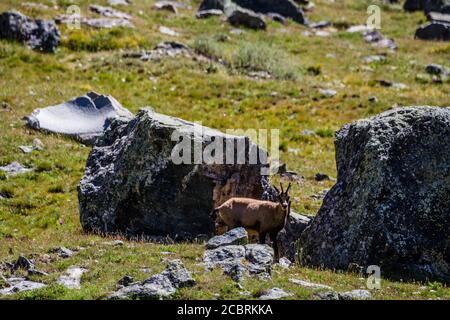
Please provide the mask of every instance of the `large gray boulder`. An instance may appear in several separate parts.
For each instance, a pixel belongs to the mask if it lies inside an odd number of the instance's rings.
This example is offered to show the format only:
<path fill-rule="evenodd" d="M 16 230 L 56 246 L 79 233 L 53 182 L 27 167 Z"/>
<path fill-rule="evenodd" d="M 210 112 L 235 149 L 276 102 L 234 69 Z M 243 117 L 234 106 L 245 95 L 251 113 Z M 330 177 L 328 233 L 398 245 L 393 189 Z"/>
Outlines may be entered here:
<path fill-rule="evenodd" d="M 266 167 L 258 160 L 253 162 L 252 154 L 267 155 L 246 137 L 229 135 L 197 124 L 145 110 L 141 110 L 135 118 L 128 122 L 118 120 L 112 123 L 97 141 L 88 159 L 85 174 L 78 187 L 80 219 L 85 231 L 114 234 L 119 233 L 130 237 L 143 236 L 169 236 L 173 239 L 184 240 L 195 238 L 201 235 L 214 235 L 214 223 L 208 214 L 216 207 L 233 196 L 260 198 L 262 193 L 262 181 L 266 177 L 261 175 Z M 223 140 L 223 154 L 217 153 L 214 159 L 206 157 Z M 236 162 L 239 148 L 243 144 L 246 150 L 239 153 L 241 164 L 217 164 Z M 226 156 L 226 148 L 234 151 L 234 161 Z M 183 145 L 188 146 L 190 150 L 179 148 Z M 200 154 L 194 151 L 200 150 Z"/>
<path fill-rule="evenodd" d="M 130 119 L 134 116 L 116 100 L 111 96 L 102 95 L 94 92 L 90 92 L 85 95 L 61 104 L 44 108 L 34 110 L 30 116 L 25 117 L 27 126 L 39 130 L 66 135 L 74 138 L 86 144 L 92 145 L 98 136 L 102 135 L 104 130 L 115 117 Z"/>
<path fill-rule="evenodd" d="M 292 261 L 296 261 L 297 245 L 297 241 L 300 237 L 302 233 L 305 229 L 310 223 L 311 219 L 303 215 L 298 214 L 294 212 L 291 212 L 286 221 L 285 227 L 279 232 L 277 236 L 277 240 L 279 252 L 280 257 L 285 257 Z"/>
<path fill-rule="evenodd" d="M 307 20 L 303 11 L 296 3 L 291 0 L 203 0 L 198 11 L 202 11 L 214 9 L 225 11 L 230 6 L 238 6 L 252 11 L 257 13 L 266 14 L 276 13 L 286 18 L 289 18 L 300 24 L 306 24 Z"/>
<path fill-rule="evenodd" d="M 405 107 L 391 110 L 369 119 L 360 120 L 345 126 L 336 133 L 337 182 L 327 194 L 321 208 L 309 227 L 304 231 L 300 239 L 302 262 L 308 265 L 345 269 L 354 264 L 361 266 L 380 265 L 383 274 L 400 275 L 404 278 L 433 279 L 450 283 L 450 152 L 450 112 L 449 108 L 425 107 Z"/>
<path fill-rule="evenodd" d="M 33 19 L 15 11 L 9 11 L 0 14 L 0 39 L 6 39 L 19 41 L 27 44 L 30 48 L 46 52 L 54 52 L 59 44 L 60 42 L 60 33 L 54 21 L 49 20 Z"/>

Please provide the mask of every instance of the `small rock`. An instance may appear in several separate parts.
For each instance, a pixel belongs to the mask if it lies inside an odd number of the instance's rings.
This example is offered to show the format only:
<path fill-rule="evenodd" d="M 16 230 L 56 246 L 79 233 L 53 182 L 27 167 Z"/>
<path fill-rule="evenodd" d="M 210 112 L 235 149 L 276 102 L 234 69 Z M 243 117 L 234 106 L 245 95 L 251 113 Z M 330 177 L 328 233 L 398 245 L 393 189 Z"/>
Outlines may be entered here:
<path fill-rule="evenodd" d="M 223 11 L 218 9 L 208 9 L 210 10 L 206 10 L 198 11 L 196 14 L 196 18 L 201 19 L 209 18 L 210 17 L 215 16 L 219 16 L 223 15 Z"/>
<path fill-rule="evenodd" d="M 332 287 L 326 285 L 314 283 L 308 281 L 296 279 L 292 279 L 292 278 L 288 281 L 294 284 L 299 285 L 305 288 L 310 289 L 323 289 L 332 290 Z"/>
<path fill-rule="evenodd" d="M 281 257 L 283 258 L 280 258 L 278 263 L 282 268 L 287 269 L 291 267 L 293 263 L 287 258 L 285 257 Z"/>
<path fill-rule="evenodd" d="M 266 23 L 263 16 L 252 11 L 242 8 L 236 7 L 229 13 L 227 13 L 227 20 L 231 25 L 236 26 L 243 26 L 251 29 L 260 30 L 266 30 Z"/>
<path fill-rule="evenodd" d="M 319 181 L 330 180 L 330 177 L 327 175 L 323 173 L 316 173 L 314 178 L 315 178 L 316 181 Z"/>
<path fill-rule="evenodd" d="M 106 17 L 111 18 L 115 18 L 129 20 L 133 17 L 127 14 L 109 7 L 106 7 L 98 5 L 90 5 L 89 8 L 91 11 Z"/>
<path fill-rule="evenodd" d="M 82 275 L 86 272 L 87 272 L 87 269 L 82 268 L 74 266 L 72 266 L 67 269 L 64 275 L 60 276 L 58 280 L 58 283 L 69 289 L 80 289 L 81 287 L 81 283 L 80 285 Z"/>
<path fill-rule="evenodd" d="M 378 98 L 376 96 L 372 96 L 368 98 L 368 101 L 372 103 L 377 103 L 378 102 Z"/>
<path fill-rule="evenodd" d="M 283 298 L 288 297 L 294 295 L 292 294 L 287 292 L 282 289 L 276 287 L 271 289 L 270 289 L 265 292 L 263 292 L 265 293 L 258 298 L 261 300 L 274 300 Z"/>
<path fill-rule="evenodd" d="M 370 299 L 371 297 L 371 293 L 367 290 L 353 290 L 346 292 L 338 293 L 340 301 L 341 300 L 363 300 Z"/>
<path fill-rule="evenodd" d="M 319 89 L 319 93 L 323 96 L 328 98 L 333 97 L 337 94 L 337 91 L 330 89 Z"/>
<path fill-rule="evenodd" d="M 26 280 L 23 278 L 10 278 L 5 280 L 8 282 L 6 283 L 10 286 L 0 290 L 0 295 L 9 295 L 24 291 L 29 291 L 33 290 L 40 289 L 46 286 L 45 284 Z"/>
<path fill-rule="evenodd" d="M 181 261 L 177 259 L 178 260 L 173 260 L 169 262 L 165 270 L 160 274 L 167 277 L 171 282 L 174 286 L 176 288 L 190 287 L 195 286 L 196 282 L 192 277 L 189 271 L 186 269 Z"/>
<path fill-rule="evenodd" d="M 118 284 L 127 287 L 125 286 L 129 286 L 132 282 L 133 284 L 134 278 L 132 276 L 126 275 L 118 281 Z"/>
<path fill-rule="evenodd" d="M 51 252 L 57 254 L 59 257 L 64 258 L 68 258 L 74 255 L 74 252 L 71 250 L 67 248 L 63 247 L 59 247 L 52 249 Z"/>
<path fill-rule="evenodd" d="M 163 34 L 175 37 L 177 37 L 181 35 L 177 32 L 169 28 L 164 26 L 160 26 L 159 28 L 159 32 Z"/>
<path fill-rule="evenodd" d="M 444 76 L 448 76 L 450 73 L 450 69 L 438 64 L 430 64 L 425 67 L 425 71 L 429 74 L 434 75 Z"/>
<path fill-rule="evenodd" d="M 32 169 L 27 168 L 23 166 L 17 162 L 13 162 L 6 166 L 0 166 L 0 170 L 5 172 L 8 175 L 15 175 L 25 173 L 32 171 Z"/>
<path fill-rule="evenodd" d="M 34 269 L 35 267 L 34 263 L 30 260 L 23 256 L 19 256 L 17 260 L 14 264 L 14 270 L 21 269 L 27 270 Z"/>
<path fill-rule="evenodd" d="M 132 2 L 129 0 L 108 0 L 108 4 L 112 6 L 124 5 L 125 6 L 130 4 Z"/>
<path fill-rule="evenodd" d="M 33 276 L 47 276 L 48 274 L 48 273 L 32 268 L 34 269 L 28 269 L 27 271 L 28 275 Z"/>
<path fill-rule="evenodd" d="M 450 41 L 450 23 L 432 22 L 418 28 L 415 33 L 415 38 L 423 40 L 447 41 Z"/>
<path fill-rule="evenodd" d="M 382 55 L 369 55 L 371 56 L 367 56 L 362 59 L 365 63 L 380 62 L 385 61 L 387 60 L 386 56 Z"/>
<path fill-rule="evenodd" d="M 374 30 L 371 28 L 370 28 L 366 25 L 355 25 L 350 27 L 345 31 L 351 33 L 362 32 Z"/>
<path fill-rule="evenodd" d="M 172 1 L 158 1 L 152 6 L 157 10 L 163 10 L 168 11 L 172 13 L 177 14 L 178 13 L 176 3 Z"/>
<path fill-rule="evenodd" d="M 245 228 L 239 227 L 241 228 L 235 228 L 227 232 L 222 235 L 216 236 L 212 238 L 207 242 L 206 247 L 208 249 L 213 249 L 217 248 L 221 246 L 234 245 L 243 245 L 248 243 L 248 234 Z"/>
<path fill-rule="evenodd" d="M 337 292 L 331 291 L 320 291 L 322 292 L 317 292 L 313 295 L 315 296 L 322 300 L 339 300 L 339 295 Z"/>

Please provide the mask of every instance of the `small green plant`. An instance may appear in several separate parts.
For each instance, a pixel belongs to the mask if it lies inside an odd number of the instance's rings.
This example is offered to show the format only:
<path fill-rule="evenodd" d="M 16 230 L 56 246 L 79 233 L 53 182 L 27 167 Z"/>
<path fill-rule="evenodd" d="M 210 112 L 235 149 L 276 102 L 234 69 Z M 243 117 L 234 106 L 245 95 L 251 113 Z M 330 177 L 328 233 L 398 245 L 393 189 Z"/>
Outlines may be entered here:
<path fill-rule="evenodd" d="M 324 138 L 325 137 L 333 137 L 335 133 L 335 131 L 331 129 L 327 128 L 319 128 L 321 129 L 317 129 L 316 132 L 317 135 Z"/>
<path fill-rule="evenodd" d="M 243 71 L 265 71 L 267 72 L 276 78 L 286 80 L 297 80 L 297 66 L 292 63 L 292 60 L 287 57 L 284 51 L 279 50 L 272 46 L 265 43 L 261 43 L 247 43 L 243 45 L 233 57 L 232 65 L 235 69 Z"/>
<path fill-rule="evenodd" d="M 51 185 L 48 189 L 48 192 L 51 193 L 63 193 L 65 192 L 64 187 L 62 184 L 57 184 L 52 186 Z"/>
<path fill-rule="evenodd" d="M 219 58 L 219 52 L 220 52 L 216 41 L 212 38 L 207 36 L 201 36 L 197 38 L 193 42 L 192 46 L 195 51 L 199 54 L 205 55 L 206 56 L 210 58 Z"/>
<path fill-rule="evenodd" d="M 42 160 L 37 163 L 35 170 L 37 173 L 51 171 L 53 167 L 52 163 L 50 161 Z"/>

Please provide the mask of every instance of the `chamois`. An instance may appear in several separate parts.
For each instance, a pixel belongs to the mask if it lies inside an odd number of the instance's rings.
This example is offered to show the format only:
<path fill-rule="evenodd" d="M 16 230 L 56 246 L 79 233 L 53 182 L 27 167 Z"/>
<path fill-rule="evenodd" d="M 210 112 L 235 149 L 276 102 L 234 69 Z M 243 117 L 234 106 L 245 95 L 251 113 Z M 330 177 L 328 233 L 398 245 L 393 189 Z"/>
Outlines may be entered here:
<path fill-rule="evenodd" d="M 281 192 L 275 187 L 278 194 L 278 202 L 265 201 L 248 198 L 231 198 L 215 209 L 211 213 L 211 217 L 215 222 L 216 234 L 221 234 L 228 230 L 238 227 L 243 227 L 247 229 L 251 229 L 257 231 L 259 235 L 259 243 L 264 244 L 268 233 L 273 244 L 275 258 L 278 259 L 278 248 L 276 238 L 278 233 L 284 227 L 287 218 L 290 212 L 290 201 L 289 190 L 291 185 L 290 183 L 285 192 L 281 183 Z"/>

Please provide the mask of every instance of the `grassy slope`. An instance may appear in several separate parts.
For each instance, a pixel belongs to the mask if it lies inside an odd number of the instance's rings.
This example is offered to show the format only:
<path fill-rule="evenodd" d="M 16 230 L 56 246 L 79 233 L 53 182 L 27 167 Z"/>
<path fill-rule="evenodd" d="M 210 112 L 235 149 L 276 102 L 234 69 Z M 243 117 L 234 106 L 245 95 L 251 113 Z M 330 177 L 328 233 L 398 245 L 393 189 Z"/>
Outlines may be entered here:
<path fill-rule="evenodd" d="M 199 284 L 193 289 L 182 289 L 177 296 L 181 298 L 239 298 L 239 289 L 219 271 L 206 273 L 196 264 L 203 251 L 202 244 L 162 245 L 126 242 L 125 247 L 112 247 L 105 244 L 106 239 L 84 234 L 79 224 L 76 186 L 82 175 L 89 149 L 71 140 L 26 129 L 20 119 L 36 108 L 58 103 L 91 90 L 112 95 L 133 112 L 144 106 L 152 106 L 156 111 L 177 116 L 219 129 L 236 128 L 280 128 L 282 147 L 281 156 L 291 170 L 298 172 L 306 178 L 293 188 L 296 211 L 314 215 L 322 202 L 310 196 L 332 186 L 331 182 L 317 182 L 312 178 L 317 171 L 335 176 L 333 132 L 345 123 L 381 112 L 395 105 L 450 105 L 449 84 L 434 84 L 416 80 L 416 76 L 427 63 L 447 63 L 450 57 L 450 45 L 446 43 L 430 43 L 413 40 L 414 29 L 425 19 L 421 13 L 407 14 L 400 10 L 382 7 L 382 33 L 397 40 L 399 51 L 389 54 L 387 62 L 371 64 L 372 72 L 365 69 L 361 56 L 386 52 L 364 43 L 359 34 L 336 33 L 326 38 L 303 36 L 304 27 L 291 23 L 287 27 L 271 22 L 267 32 L 247 31 L 241 36 L 229 34 L 231 27 L 218 19 L 196 20 L 193 16 L 199 0 L 191 0 L 192 10 L 182 10 L 178 16 L 151 10 L 152 0 L 134 0 L 133 5 L 121 9 L 135 16 L 136 30 L 96 31 L 85 29 L 81 32 L 73 32 L 62 28 L 63 45 L 55 55 L 39 54 L 16 43 L 0 40 L 0 103 L 8 104 L 13 111 L 0 113 L 0 166 L 15 161 L 36 168 L 35 172 L 6 179 L 0 176 L 0 191 L 12 193 L 14 198 L 0 200 L 0 261 L 14 260 L 18 254 L 44 254 L 53 246 L 82 247 L 87 248 L 72 258 L 48 263 L 38 262 L 38 267 L 53 274 L 40 280 L 50 283 L 69 265 L 78 264 L 90 269 L 83 279 L 83 289 L 71 292 L 55 285 L 20 297 L 37 298 L 100 298 L 113 289 L 117 280 L 127 273 L 139 279 L 147 277 L 139 268 L 148 267 L 155 273 L 164 267 L 161 251 L 171 251 L 192 269 Z M 207 46 L 224 58 L 232 60 L 243 46 L 269 44 L 278 52 L 289 58 L 289 66 L 297 76 L 297 81 L 271 80 L 255 80 L 221 66 L 214 66 L 185 59 L 165 59 L 160 62 L 144 62 L 121 58 L 121 51 L 130 48 L 151 48 L 159 42 L 171 38 L 157 33 L 158 25 L 170 27 L 183 34 L 178 40 L 193 45 L 206 38 Z M 312 293 L 289 284 L 287 278 L 295 277 L 329 284 L 340 290 L 365 288 L 365 281 L 355 274 L 326 272 L 296 266 L 288 271 L 275 270 L 272 283 L 249 279 L 243 286 L 253 294 L 264 288 L 279 286 L 296 294 L 293 298 L 312 298 Z M 357 24 L 366 23 L 365 1 L 347 0 L 334 3 L 318 0 L 315 11 L 308 15 L 312 21 L 327 20 Z M 376 298 L 450 298 L 450 290 L 437 284 L 414 284 L 383 280 L 382 289 L 373 293 Z M 31 16 L 51 18 L 64 10 L 40 10 L 23 8 L 16 0 L 5 0 L 0 2 L 0 12 L 15 8 Z M 46 150 L 26 155 L 18 151 L 18 146 L 29 144 L 36 136 L 44 142 Z M 407 84 L 409 89 L 399 91 L 378 86 L 373 82 L 378 79 L 386 79 Z M 338 94 L 332 98 L 321 98 L 317 91 L 318 86 L 338 89 Z M 88 3 L 106 4 L 106 0 L 74 1 L 86 14 Z M 310 129 L 320 133 L 317 137 L 301 136 L 302 129 Z M 314 76 L 307 71 L 309 67 L 320 68 L 321 74 Z M 214 39 L 228 33 L 230 40 L 223 43 Z M 379 99 L 375 104 L 367 101 L 372 95 Z M 73 2 L 58 0 L 62 7 Z M 298 154 L 292 153 L 288 149 L 298 149 Z M 336 58 L 329 58 L 328 53 L 336 54 Z"/>

